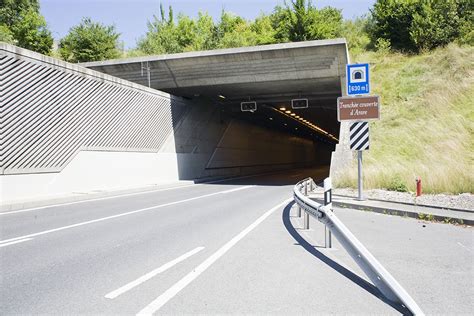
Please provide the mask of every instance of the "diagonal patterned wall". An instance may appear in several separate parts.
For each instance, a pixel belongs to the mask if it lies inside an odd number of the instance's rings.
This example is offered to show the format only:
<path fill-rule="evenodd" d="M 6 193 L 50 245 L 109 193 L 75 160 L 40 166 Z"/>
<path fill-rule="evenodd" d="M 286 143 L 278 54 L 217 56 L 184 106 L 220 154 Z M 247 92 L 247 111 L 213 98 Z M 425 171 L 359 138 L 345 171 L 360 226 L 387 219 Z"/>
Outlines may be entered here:
<path fill-rule="evenodd" d="M 0 174 L 60 172 L 80 150 L 133 151 L 158 152 L 168 136 L 173 132 L 173 128 L 186 111 L 186 104 L 183 100 L 159 92 L 155 93 L 104 79 L 104 75 L 91 76 L 92 71 L 82 72 L 75 70 L 81 68 L 59 62 L 53 65 L 0 50 Z"/>

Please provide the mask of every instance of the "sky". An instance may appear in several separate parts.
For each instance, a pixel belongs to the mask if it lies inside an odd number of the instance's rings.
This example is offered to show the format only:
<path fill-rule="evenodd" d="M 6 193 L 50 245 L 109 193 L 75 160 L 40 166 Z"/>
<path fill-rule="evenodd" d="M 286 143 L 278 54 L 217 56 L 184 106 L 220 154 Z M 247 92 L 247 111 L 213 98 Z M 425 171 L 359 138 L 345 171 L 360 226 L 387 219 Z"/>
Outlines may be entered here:
<path fill-rule="evenodd" d="M 199 11 L 208 12 L 216 21 L 220 16 L 222 9 L 232 12 L 247 19 L 254 19 L 262 12 L 269 14 L 277 4 L 283 4 L 283 0 L 94 0 L 40 0 L 41 10 L 55 39 L 58 40 L 66 35 L 71 27 L 78 24 L 83 17 L 89 17 L 93 20 L 108 25 L 113 24 L 121 35 L 120 40 L 124 42 L 126 49 L 134 48 L 138 39 L 146 34 L 147 28 L 147 21 L 153 20 L 153 15 L 159 15 L 159 6 L 161 1 L 166 8 L 171 5 L 175 14 L 182 13 L 195 18 Z M 349 19 L 365 14 L 376 0 L 314 0 L 311 2 L 318 7 L 331 6 L 342 10 L 344 18 Z"/>

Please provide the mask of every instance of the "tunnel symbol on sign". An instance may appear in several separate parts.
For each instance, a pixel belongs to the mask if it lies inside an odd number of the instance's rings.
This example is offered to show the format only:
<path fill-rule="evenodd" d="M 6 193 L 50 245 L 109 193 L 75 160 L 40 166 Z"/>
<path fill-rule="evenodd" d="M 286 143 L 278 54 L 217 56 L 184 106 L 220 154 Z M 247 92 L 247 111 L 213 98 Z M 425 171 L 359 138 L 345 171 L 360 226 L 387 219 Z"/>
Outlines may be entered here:
<path fill-rule="evenodd" d="M 354 83 L 359 83 L 366 82 L 366 73 L 364 67 L 355 67 L 351 69 L 351 82 Z"/>

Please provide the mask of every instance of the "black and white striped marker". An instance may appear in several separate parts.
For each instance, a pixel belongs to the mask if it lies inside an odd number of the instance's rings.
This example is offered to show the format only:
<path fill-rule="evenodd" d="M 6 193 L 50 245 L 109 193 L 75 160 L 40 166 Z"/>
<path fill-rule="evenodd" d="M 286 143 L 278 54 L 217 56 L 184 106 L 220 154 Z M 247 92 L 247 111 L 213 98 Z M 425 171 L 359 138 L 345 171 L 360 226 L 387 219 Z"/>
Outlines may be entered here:
<path fill-rule="evenodd" d="M 350 149 L 358 151 L 367 150 L 369 149 L 369 123 L 367 122 L 355 122 L 351 124 L 350 129 Z"/>

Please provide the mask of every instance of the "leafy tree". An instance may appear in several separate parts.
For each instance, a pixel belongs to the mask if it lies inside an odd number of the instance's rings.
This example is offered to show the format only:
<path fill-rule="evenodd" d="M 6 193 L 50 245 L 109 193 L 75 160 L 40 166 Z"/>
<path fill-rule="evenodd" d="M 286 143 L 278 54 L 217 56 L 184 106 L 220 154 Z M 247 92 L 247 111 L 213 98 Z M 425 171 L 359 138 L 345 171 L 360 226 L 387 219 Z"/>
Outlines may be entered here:
<path fill-rule="evenodd" d="M 171 5 L 169 8 L 168 18 L 166 18 L 163 6 L 160 3 L 160 17 L 153 15 L 153 21 L 148 22 L 148 31 L 145 37 L 138 42 L 138 48 L 142 51 L 148 54 L 177 53 L 183 51 L 183 50 L 178 41 L 178 37 L 174 20 L 173 11 Z"/>
<path fill-rule="evenodd" d="M 458 41 L 462 44 L 466 44 L 474 46 L 474 1 L 470 0 L 457 0 L 458 5 L 459 27 L 459 34 Z"/>
<path fill-rule="evenodd" d="M 372 15 L 369 31 L 372 43 L 380 42 L 380 39 L 389 42 L 391 47 L 398 50 L 416 52 L 420 50 L 430 49 L 447 44 L 457 39 L 466 43 L 472 42 L 474 22 L 473 8 L 474 4 L 472 0 L 378 0 L 371 11 Z"/>
<path fill-rule="evenodd" d="M 277 42 L 276 35 L 276 31 L 273 27 L 271 17 L 263 14 L 259 15 L 251 25 L 251 29 L 256 35 L 256 44 L 259 45 L 272 44 Z"/>
<path fill-rule="evenodd" d="M 341 36 L 342 30 L 342 26 L 343 20 L 341 10 L 336 9 L 331 7 L 326 7 L 319 10 L 313 10 L 313 16 L 312 23 L 310 27 L 310 35 L 311 39 L 322 39 L 335 38 Z"/>
<path fill-rule="evenodd" d="M 450 43 L 459 36 L 459 18 L 457 10 L 458 5 L 455 0 L 444 0 L 442 1 L 422 1 L 420 4 L 420 9 L 414 13 L 412 23 L 409 30 L 411 39 L 418 49 L 424 50 L 433 48 Z"/>
<path fill-rule="evenodd" d="M 256 45 L 256 34 L 251 28 L 250 24 L 242 18 L 234 15 L 230 13 L 223 11 L 221 17 L 220 23 L 217 27 L 218 37 L 218 48 L 224 48 L 239 47 Z"/>
<path fill-rule="evenodd" d="M 376 43 L 379 38 L 388 41 L 391 47 L 398 50 L 415 50 L 416 48 L 411 38 L 410 32 L 410 28 L 412 24 L 414 14 L 420 9 L 416 0 L 377 0 L 372 9 L 371 8 L 372 22 L 369 31 L 372 43 Z"/>
<path fill-rule="evenodd" d="M 276 37 L 279 42 L 283 42 L 292 41 L 290 42 L 322 39 L 333 38 L 341 35 L 342 27 L 342 16 L 341 11 L 331 7 L 327 7 L 320 10 L 313 6 L 311 0 L 296 0 L 289 4 L 285 2 L 285 6 L 276 6 L 272 16 L 273 27 L 276 31 Z"/>
<path fill-rule="evenodd" d="M 13 33 L 11 31 L 7 26 L 3 24 L 4 25 L 0 25 L 0 41 L 5 42 L 11 44 L 16 44 Z"/>
<path fill-rule="evenodd" d="M 189 50 L 210 50 L 216 48 L 218 39 L 217 34 L 217 29 L 211 16 L 207 13 L 199 12 L 197 22 L 196 20 L 195 38 L 191 47 L 189 47 Z"/>
<path fill-rule="evenodd" d="M 116 58 L 120 56 L 118 40 L 120 34 L 115 31 L 115 26 L 106 26 L 100 23 L 93 22 L 90 18 L 84 18 L 79 25 L 72 27 L 67 35 L 60 41 L 59 48 L 59 52 L 63 59 L 69 62 L 79 62 L 96 61 Z"/>
<path fill-rule="evenodd" d="M 0 0 L 0 31 L 2 38 L 11 43 L 14 43 L 24 48 L 29 49 L 44 54 L 50 54 L 53 43 L 53 39 L 51 33 L 48 29 L 44 18 L 39 11 L 39 0 Z"/>
<path fill-rule="evenodd" d="M 347 42 L 349 50 L 353 53 L 359 53 L 367 49 L 370 42 L 369 35 L 367 31 L 368 21 L 368 17 L 360 17 L 353 20 L 347 20 L 343 22 L 341 36 L 345 38 Z"/>
<path fill-rule="evenodd" d="M 27 10 L 32 9 L 36 12 L 39 12 L 39 0 L 0 0 L 0 24 L 5 25 L 10 28 L 21 21 L 21 15 L 23 11 Z"/>

